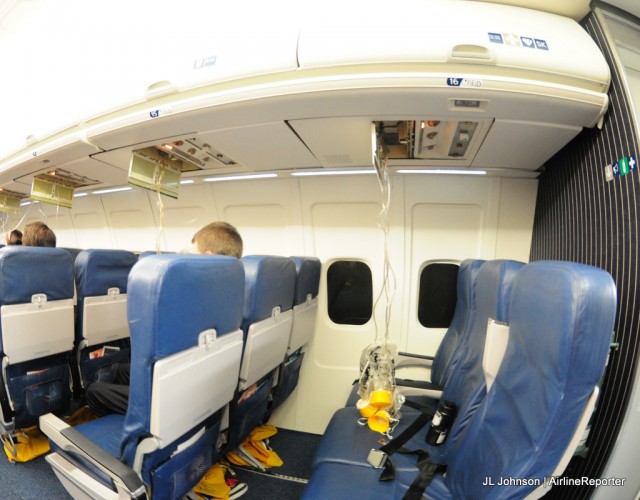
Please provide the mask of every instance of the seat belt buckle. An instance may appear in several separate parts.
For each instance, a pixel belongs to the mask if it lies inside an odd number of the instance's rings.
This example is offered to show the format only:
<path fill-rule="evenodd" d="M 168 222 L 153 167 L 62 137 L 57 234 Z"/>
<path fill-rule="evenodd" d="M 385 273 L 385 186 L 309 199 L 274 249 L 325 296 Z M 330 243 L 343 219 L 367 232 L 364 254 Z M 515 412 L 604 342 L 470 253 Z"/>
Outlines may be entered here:
<path fill-rule="evenodd" d="M 378 469 L 383 468 L 389 456 L 384 452 L 378 449 L 371 449 L 368 455 L 367 460 L 371 466 Z"/>

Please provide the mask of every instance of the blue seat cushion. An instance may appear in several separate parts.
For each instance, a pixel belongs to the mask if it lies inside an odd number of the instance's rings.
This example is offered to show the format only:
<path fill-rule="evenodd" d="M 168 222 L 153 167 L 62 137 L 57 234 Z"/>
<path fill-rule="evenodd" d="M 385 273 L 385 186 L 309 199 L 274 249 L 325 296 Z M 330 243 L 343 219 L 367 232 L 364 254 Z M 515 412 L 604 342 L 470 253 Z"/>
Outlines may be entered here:
<path fill-rule="evenodd" d="M 120 445 L 124 423 L 124 415 L 110 414 L 102 418 L 81 424 L 75 427 L 75 429 L 106 451 L 115 457 L 120 458 Z"/>

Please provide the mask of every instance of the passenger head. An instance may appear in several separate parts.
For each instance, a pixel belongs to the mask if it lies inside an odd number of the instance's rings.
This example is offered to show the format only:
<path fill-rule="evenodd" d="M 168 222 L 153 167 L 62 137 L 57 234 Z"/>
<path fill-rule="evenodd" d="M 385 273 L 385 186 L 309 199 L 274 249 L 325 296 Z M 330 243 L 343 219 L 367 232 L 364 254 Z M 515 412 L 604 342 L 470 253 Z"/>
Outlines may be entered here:
<path fill-rule="evenodd" d="M 203 254 L 215 254 L 231 256 L 239 258 L 242 256 L 243 248 L 242 238 L 235 227 L 225 222 L 214 222 L 205 226 L 195 233 L 192 240 L 193 248 L 194 253 Z"/>
<path fill-rule="evenodd" d="M 6 238 L 6 244 L 9 245 L 22 245 L 22 240 L 23 236 L 22 232 L 17 229 L 15 229 L 7 233 L 5 240 Z"/>
<path fill-rule="evenodd" d="M 22 240 L 22 244 L 26 246 L 55 247 L 56 245 L 56 238 L 55 234 L 47 225 L 42 222 L 35 222 L 27 225 L 25 228 Z"/>

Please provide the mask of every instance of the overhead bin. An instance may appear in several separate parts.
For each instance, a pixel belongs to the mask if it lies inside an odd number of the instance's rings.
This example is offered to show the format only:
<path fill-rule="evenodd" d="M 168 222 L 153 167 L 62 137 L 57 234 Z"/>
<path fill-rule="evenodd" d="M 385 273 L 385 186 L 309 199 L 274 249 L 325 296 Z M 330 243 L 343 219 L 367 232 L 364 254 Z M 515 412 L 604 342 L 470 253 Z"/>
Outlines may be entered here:
<path fill-rule="evenodd" d="M 572 19 L 539 11 L 489 3 L 449 0 L 410 0 L 402 3 L 401 8 L 395 8 L 387 3 L 371 2 L 365 6 L 358 2 L 341 2 L 339 11 L 327 9 L 325 4 L 310 12 L 300 32 L 298 44 L 298 60 L 301 69 L 338 66 L 387 65 L 404 67 L 417 74 L 423 72 L 444 73 L 448 78 L 446 85 L 457 87 L 475 87 L 479 89 L 485 85 L 485 77 L 495 77 L 508 84 L 510 79 L 528 79 L 541 84 L 548 83 L 605 93 L 610 83 L 609 69 L 596 45 L 585 31 Z"/>
<path fill-rule="evenodd" d="M 392 137 L 395 129 L 403 129 L 410 139 L 388 143 L 390 167 L 444 166 L 536 170 L 584 128 L 595 126 L 607 110 L 610 70 L 596 45 L 576 21 L 556 15 L 492 3 L 451 0 L 408 0 L 399 8 L 377 1 L 328 2 L 310 5 L 283 1 L 261 7 L 247 23 L 241 14 L 241 5 L 219 12 L 215 5 L 186 2 L 185 7 L 199 7 L 186 17 L 181 7 L 172 20 L 159 23 L 173 41 L 132 47 L 119 58 L 108 58 L 110 77 L 126 68 L 133 73 L 121 79 L 136 83 L 136 90 L 121 82 L 113 89 L 101 83 L 94 98 L 108 104 L 105 113 L 92 114 L 95 106 L 74 126 L 42 138 L 0 161 L 0 187 L 18 178 L 26 184 L 30 174 L 58 167 L 106 183 L 114 182 L 82 173 L 89 158 L 126 172 L 133 151 L 168 144 L 183 158 L 198 152 L 184 176 L 195 177 L 220 173 L 371 166 L 371 123 L 376 126 L 381 136 Z M 97 82 L 100 76 L 81 74 L 76 67 L 74 75 L 82 83 Z M 147 51 L 145 62 L 138 69 L 132 60 Z M 146 75 L 150 77 L 143 98 L 138 88 Z M 95 36 L 110 41 L 107 31 L 97 27 Z M 423 129 L 428 123 L 439 123 L 430 130 Z"/>

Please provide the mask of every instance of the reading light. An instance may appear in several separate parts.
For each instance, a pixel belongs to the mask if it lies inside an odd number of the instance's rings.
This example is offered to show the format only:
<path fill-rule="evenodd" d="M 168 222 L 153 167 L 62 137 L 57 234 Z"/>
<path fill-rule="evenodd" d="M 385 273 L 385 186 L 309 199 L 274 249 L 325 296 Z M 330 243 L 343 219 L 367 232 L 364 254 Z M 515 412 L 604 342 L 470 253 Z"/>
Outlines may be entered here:
<path fill-rule="evenodd" d="M 270 178 L 277 177 L 277 173 L 267 173 L 263 174 L 258 174 L 238 175 L 224 176 L 204 178 L 203 181 L 206 182 L 217 182 L 233 180 L 246 180 L 251 179 Z"/>

